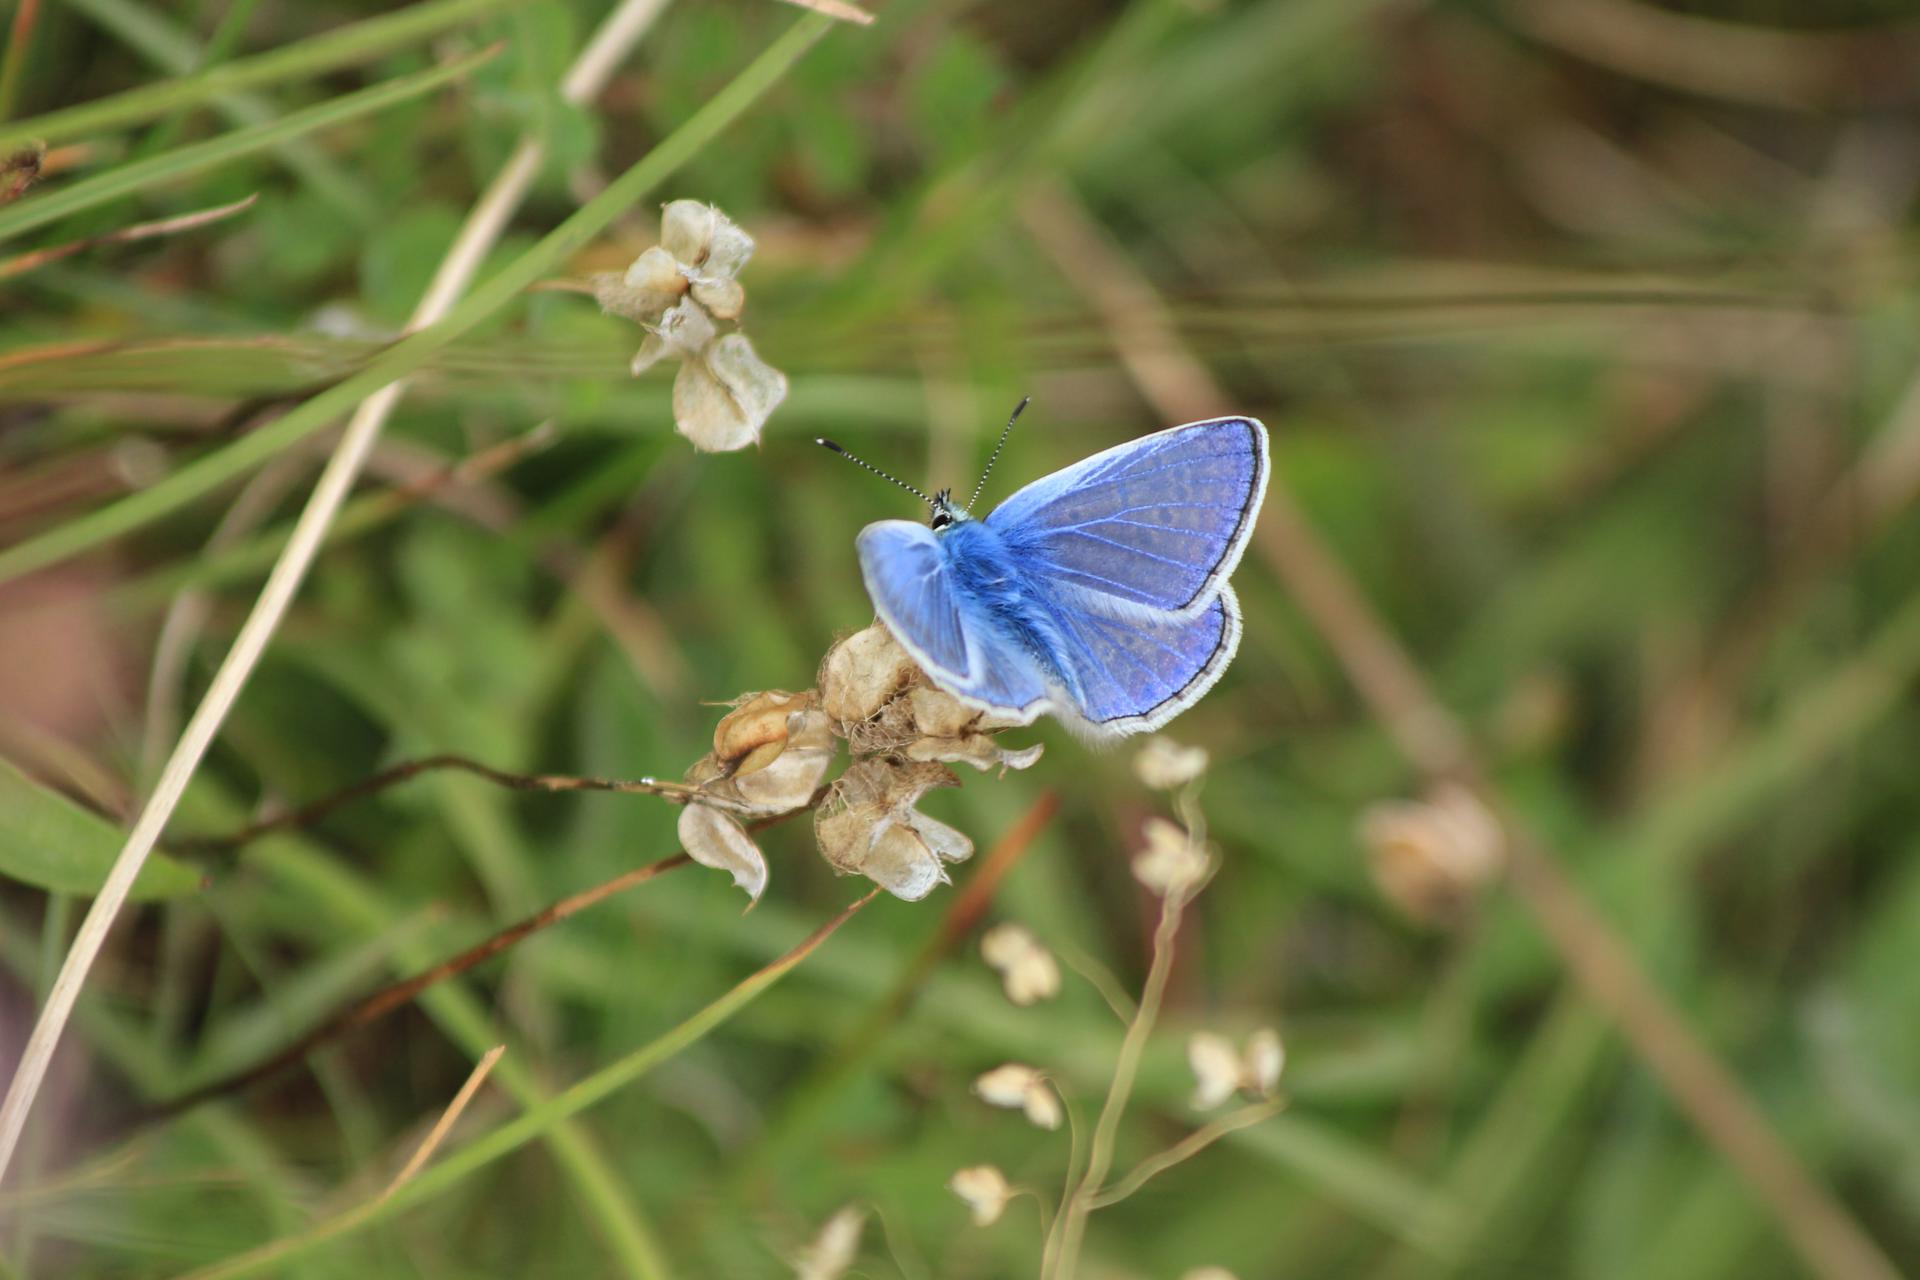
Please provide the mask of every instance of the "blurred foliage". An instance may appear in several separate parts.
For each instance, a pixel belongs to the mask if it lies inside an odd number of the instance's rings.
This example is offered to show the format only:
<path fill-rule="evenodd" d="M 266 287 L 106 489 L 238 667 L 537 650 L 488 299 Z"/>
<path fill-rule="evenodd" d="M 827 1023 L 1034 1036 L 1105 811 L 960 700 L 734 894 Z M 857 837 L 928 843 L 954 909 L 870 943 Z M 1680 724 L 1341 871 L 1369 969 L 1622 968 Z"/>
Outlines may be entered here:
<path fill-rule="evenodd" d="M 636 332 L 570 287 L 653 243 L 657 211 L 638 207 L 549 281 L 429 360 L 392 422 L 363 489 L 190 791 L 174 836 L 228 829 L 262 806 L 307 802 L 403 757 L 458 750 L 506 770 L 673 776 L 707 749 L 718 703 L 750 689 L 806 687 L 827 644 L 870 619 L 851 548 L 860 526 L 913 505 L 811 445 L 823 433 L 916 483 L 968 485 L 1008 407 L 1033 393 L 988 497 L 1157 425 L 1102 317 L 1022 216 L 1035 183 L 1062 183 L 1241 407 L 1274 430 L 1277 474 L 1482 745 L 1501 785 L 1807 1164 L 1895 1259 L 1920 1257 L 1920 855 L 1916 317 L 1920 28 L 1898 0 L 1809 7 L 1754 0 L 1143 0 L 1039 6 L 891 0 L 871 27 L 838 26 L 658 196 L 712 200 L 757 235 L 746 323 L 794 386 L 757 452 L 696 457 L 672 431 L 665 376 L 627 377 Z M 1592 1010 L 1516 901 L 1499 890 L 1447 928 L 1411 921 L 1374 886 L 1356 827 L 1367 806 L 1421 789 L 1264 559 L 1238 572 L 1247 638 L 1227 681 L 1173 727 L 1214 754 L 1203 802 L 1226 865 L 1185 930 L 1168 1011 L 1121 1139 L 1120 1168 L 1190 1132 L 1184 1032 L 1281 1027 L 1291 1105 L 1094 1217 L 1083 1274 L 1163 1277 L 1212 1262 L 1241 1275 L 1799 1275 L 1774 1221 Z M 227 1258 L 376 1194 L 488 1046 L 510 1047 L 449 1149 L 660 1037 L 849 901 L 800 824 L 767 835 L 773 887 L 748 917 L 723 875 L 680 871 L 583 913 L 262 1086 L 121 1143 L 141 1107 L 248 1063 L 383 978 L 413 973 L 534 909 L 674 850 L 673 809 L 641 796 L 521 796 L 450 776 L 424 779 L 233 855 L 196 857 L 211 886 L 128 914 L 94 980 L 0 1209 L 12 1218 L 0 1274 L 161 1275 Z M 181 85 L 177 104 L 136 124 L 56 142 L 22 210 L 76 182 L 505 42 L 499 57 L 457 83 L 75 214 L 0 244 L 3 257 L 260 194 L 246 213 L 164 238 L 98 246 L 0 281 L 0 549 L 57 529 L 243 437 L 386 347 L 481 188 L 530 128 L 550 157 L 483 279 L 666 137 L 796 19 L 765 2 L 672 3 L 591 110 L 566 106 L 552 87 L 607 3 L 507 4 L 369 59 L 210 98 L 190 94 L 195 67 L 294 45 L 388 6 L 78 0 L 44 7 L 0 75 L 13 123 L 144 85 Z M 869 907 L 760 1000 L 551 1136 L 427 1203 L 291 1264 L 288 1275 L 614 1274 L 773 1275 L 842 1203 L 871 1204 L 859 1275 L 1031 1275 L 1041 1241 L 1030 1200 L 980 1230 L 943 1186 L 955 1168 L 989 1162 L 1054 1196 L 1067 1144 L 969 1097 L 971 1076 L 1010 1058 L 1046 1066 L 1089 1117 L 1111 1071 L 1121 1028 L 1087 982 L 1020 1011 L 965 940 L 876 1023 L 957 891 Z M 228 644 L 304 494 L 317 452 L 301 445 L 249 488 L 243 525 L 219 531 L 236 486 L 0 592 L 0 751 L 43 785 L 124 817 Z M 1049 723 L 1040 766 L 928 801 L 987 848 L 1050 788 L 1063 810 L 1001 886 L 990 910 L 1138 988 L 1152 920 L 1125 863 L 1158 799 L 1133 781 L 1126 752 L 1093 755 Z M 73 924 L 71 866 L 36 874 L 0 847 L 0 1058 L 10 1057 Z M 206 611 L 165 688 L 146 688 L 167 606 L 197 589 Z M 550 421 L 552 441 L 404 502 L 378 500 Z M 84 817 L 6 781 L 0 840 Z M 71 854 L 105 859 L 91 824 Z"/>

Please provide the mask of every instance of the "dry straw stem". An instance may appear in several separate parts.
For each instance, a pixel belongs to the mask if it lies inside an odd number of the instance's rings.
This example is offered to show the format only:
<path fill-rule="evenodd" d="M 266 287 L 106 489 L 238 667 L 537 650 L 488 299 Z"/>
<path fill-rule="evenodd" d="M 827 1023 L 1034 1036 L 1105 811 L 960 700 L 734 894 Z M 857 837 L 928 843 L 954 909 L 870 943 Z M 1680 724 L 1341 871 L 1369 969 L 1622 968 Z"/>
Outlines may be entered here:
<path fill-rule="evenodd" d="M 244 625 L 170 757 L 154 791 L 87 914 L 64 961 L 0 1107 L 0 1179 L 5 1174 L 60 1037 L 92 965 L 135 880 L 212 741 L 272 637 L 388 416 L 407 387 L 403 379 L 378 390 L 356 410 Z M 527 139 L 475 205 L 410 321 L 409 330 L 422 329 L 446 317 L 498 237 L 538 170 L 545 146 L 536 138 Z M 665 0 L 627 0 L 598 30 L 563 82 L 563 93 L 575 103 L 591 98 L 662 6 Z"/>
<path fill-rule="evenodd" d="M 504 1052 L 506 1046 L 502 1044 L 491 1048 L 473 1068 L 459 1091 L 405 1165 L 389 1185 L 382 1199 L 390 1197 L 419 1172 L 438 1149 Z"/>
<path fill-rule="evenodd" d="M 109 232 L 21 254 L 0 262 L 0 281 L 20 275 L 52 262 L 106 245 L 130 242 L 180 233 L 219 221 L 249 209 L 258 199 L 258 192 L 235 202 L 178 216 L 135 224 Z"/>
<path fill-rule="evenodd" d="M 1455 781 L 1470 786 L 1501 819 L 1508 833 L 1511 884 L 1584 993 L 1610 1016 L 1677 1105 L 1780 1221 L 1789 1240 L 1816 1274 L 1860 1280 L 1897 1280 L 1899 1272 L 1779 1138 L 1736 1076 L 1712 1055 L 1645 972 L 1638 960 L 1553 857 L 1526 829 L 1477 765 L 1465 727 L 1434 696 L 1424 677 L 1299 510 L 1283 483 L 1270 486 L 1255 544 L 1315 626 L 1403 755 L 1432 782 Z M 1226 394 L 1186 347 L 1153 289 L 1065 187 L 1036 186 L 1019 207 L 1028 231 L 1100 315 L 1129 374 L 1157 411 L 1172 421 L 1234 412 Z"/>

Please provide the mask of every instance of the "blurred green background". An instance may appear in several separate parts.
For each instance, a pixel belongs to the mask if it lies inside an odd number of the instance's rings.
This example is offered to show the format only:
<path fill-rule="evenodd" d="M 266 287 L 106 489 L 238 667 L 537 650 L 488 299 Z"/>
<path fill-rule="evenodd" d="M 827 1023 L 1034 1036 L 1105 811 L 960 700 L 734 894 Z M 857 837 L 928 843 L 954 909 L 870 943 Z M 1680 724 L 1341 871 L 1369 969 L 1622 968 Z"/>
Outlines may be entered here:
<path fill-rule="evenodd" d="M 1910 1 L 1069 0 L 1047 5 L 885 0 L 866 27 L 759 0 L 672 0 L 588 107 L 553 89 L 609 4 L 74 0 L 8 10 L 0 153 L 48 140 L 37 181 L 0 210 L 0 746 L 0 1062 L 10 1063 L 118 837 L 54 797 L 127 822 L 240 624 L 335 435 L 271 444 L 271 423 L 386 352 L 474 201 L 523 135 L 545 142 L 539 177 L 482 271 L 538 266 L 424 356 L 343 520 L 188 792 L 171 836 L 223 832 L 256 811 L 314 800 L 401 758 L 457 750 L 508 770 L 672 778 L 708 748 L 718 704 L 748 690 L 807 687 L 828 644 L 869 621 L 852 538 L 916 504 L 811 445 L 823 433 L 917 484 L 968 489 L 1008 408 L 1032 394 L 987 499 L 1102 447 L 1224 406 L 1269 424 L 1279 494 L 1240 573 L 1246 640 L 1223 684 L 1169 730 L 1214 756 L 1200 801 L 1224 865 L 1183 929 L 1167 1007 L 1120 1137 L 1121 1169 L 1193 1131 L 1185 1034 L 1279 1027 L 1291 1103 L 1093 1217 L 1081 1275 L 1170 1278 L 1207 1263 L 1252 1277 L 1885 1275 L 1869 1253 L 1789 1244 L 1822 1224 L 1900 1267 L 1920 1257 L 1920 529 L 1919 24 Z M 490 1045 L 509 1050 L 445 1148 L 453 1152 L 709 1005 L 865 889 L 831 874 L 801 822 L 766 835 L 773 884 L 751 914 L 721 874 L 681 871 L 586 911 L 256 1087 L 159 1126 L 129 1128 L 142 1107 L 271 1054 L 348 999 L 676 847 L 673 808 L 642 796 L 522 796 L 438 775 L 230 855 L 180 853 L 194 869 L 121 917 L 0 1195 L 0 1275 L 168 1275 L 231 1259 L 375 1197 Z M 981 858 L 926 902 L 876 901 L 756 1002 L 573 1121 L 424 1203 L 271 1270 L 292 1276 L 778 1275 L 839 1205 L 869 1205 L 857 1276 L 1032 1276 L 1042 1236 L 1032 1200 L 977 1229 L 945 1180 L 983 1162 L 1056 1200 L 1070 1145 L 968 1095 L 973 1076 L 1011 1058 L 1053 1071 L 1086 1122 L 1112 1075 L 1122 1027 L 1086 980 L 1033 1010 L 1008 1005 L 968 934 L 927 953 Z M 1588 933 L 1556 931 L 1525 884 L 1461 885 L 1458 911 L 1383 891 L 1359 828 L 1372 808 L 1428 789 L 1351 675 L 1379 665 L 1298 593 L 1303 535 L 1463 723 L 1493 790 L 1591 904 Z M 1050 723 L 1007 736 L 1048 747 L 1036 768 L 933 796 L 926 807 L 989 848 L 1050 790 L 1061 806 L 986 909 L 1137 991 L 1154 917 L 1126 862 L 1163 798 Z M 668 370 L 628 377 L 640 332 L 579 291 L 655 241 L 662 200 L 711 200 L 757 237 L 743 328 L 792 385 L 756 450 L 698 455 L 672 430 Z M 1735 1076 L 1799 1176 L 1784 1192 L 1673 1090 L 1674 1031 Z M 738 116 L 582 243 L 521 255 L 714 102 Z M 498 56 L 448 82 L 311 126 L 307 113 L 503 41 Z M 1625 1039 L 1604 990 L 1624 955 L 1679 1015 Z M 819 40 L 734 103 L 727 85 L 798 23 Z M 420 29 L 322 60 L 347 24 L 402 13 Z M 132 242 L 112 232 L 258 195 L 231 217 Z M 205 75 L 289 49 L 270 80 L 212 93 Z M 271 145 L 187 164 L 207 141 L 292 120 Z M 139 90 L 146 108 L 74 124 L 51 112 Z M 166 488 L 210 460 L 241 461 L 204 495 Z M 1569 967 L 1566 938 L 1600 939 L 1599 969 Z"/>

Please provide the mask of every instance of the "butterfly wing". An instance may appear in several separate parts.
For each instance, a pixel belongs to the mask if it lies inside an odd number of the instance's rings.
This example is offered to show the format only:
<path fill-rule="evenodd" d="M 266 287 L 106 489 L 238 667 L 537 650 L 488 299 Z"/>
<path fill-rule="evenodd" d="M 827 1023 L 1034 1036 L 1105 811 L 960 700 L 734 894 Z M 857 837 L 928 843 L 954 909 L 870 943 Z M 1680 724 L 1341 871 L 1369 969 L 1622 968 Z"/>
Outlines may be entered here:
<path fill-rule="evenodd" d="M 1021 489 L 986 517 L 1035 579 L 1074 587 L 1115 604 L 1114 614 L 1143 609 L 1192 617 L 1207 614 L 1213 595 L 1236 566 L 1249 539 L 1269 474 L 1268 444 L 1265 426 L 1253 419 L 1232 416 L 1170 428 L 1106 450 Z"/>
<path fill-rule="evenodd" d="M 953 572 L 937 536 L 926 525 L 891 519 L 866 526 L 856 543 L 866 588 L 883 623 L 921 667 L 947 691 L 980 708 L 1028 722 L 1050 708 L 1048 682 L 1031 656 L 1008 642 L 979 608 L 955 590 Z"/>
<path fill-rule="evenodd" d="M 1237 650 L 1242 630 L 1239 604 L 1230 586 L 1222 584 L 1196 615 L 1153 614 L 1139 609 L 1112 612 L 1103 599 L 1071 589 L 1061 592 L 1052 608 L 1063 640 L 1056 658 L 1067 673 L 1081 722 L 1073 726 L 1091 740 L 1105 741 L 1160 728 L 1196 701 L 1218 681 Z"/>

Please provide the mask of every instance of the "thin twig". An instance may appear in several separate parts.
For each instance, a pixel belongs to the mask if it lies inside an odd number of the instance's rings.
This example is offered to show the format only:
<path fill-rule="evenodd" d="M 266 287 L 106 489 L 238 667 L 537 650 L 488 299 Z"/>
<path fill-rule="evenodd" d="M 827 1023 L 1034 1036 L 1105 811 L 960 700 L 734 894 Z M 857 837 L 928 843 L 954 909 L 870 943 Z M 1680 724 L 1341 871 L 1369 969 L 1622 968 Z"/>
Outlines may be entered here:
<path fill-rule="evenodd" d="M 355 411 L 254 606 L 169 759 L 154 790 L 93 901 L 29 1037 L 0 1107 L 0 1180 L 5 1173 L 79 993 L 133 885 L 209 747 L 270 642 L 380 432 L 408 385 L 404 378 L 373 394 Z M 530 133 L 473 207 L 408 324 L 410 332 L 443 320 L 465 290 L 536 177 L 546 149 L 538 136 Z M 594 96 L 666 0 L 627 0 L 597 31 L 562 83 L 564 97 L 579 105 Z"/>
<path fill-rule="evenodd" d="M 1165 1150 L 1146 1158 L 1122 1179 L 1091 1197 L 1088 1206 L 1093 1209 L 1104 1208 L 1129 1198 L 1154 1177 L 1192 1158 L 1220 1139 L 1234 1132 L 1264 1121 L 1284 1109 L 1286 1101 L 1278 1098 L 1246 1107 L 1215 1120 Z"/>
<path fill-rule="evenodd" d="M 1079 1253 L 1094 1196 L 1110 1170 L 1120 1127 L 1148 1040 L 1157 1019 L 1171 972 L 1177 936 L 1186 899 L 1178 892 L 1166 896 L 1154 935 L 1152 959 L 1138 1007 L 1124 1037 L 1109 1090 L 1089 1144 L 1087 1166 L 1062 1208 L 1058 1225 L 1059 1245 L 1055 1251 L 1053 1276 L 1069 1278 L 1076 1276 Z"/>
<path fill-rule="evenodd" d="M 501 1044 L 493 1047 L 475 1065 L 460 1089 L 405 1165 L 390 1183 L 381 1198 L 389 1197 L 410 1180 L 424 1167 L 463 1113 L 507 1047 Z"/>
<path fill-rule="evenodd" d="M 458 754 L 440 754 L 395 764 L 301 808 L 266 818 L 224 835 L 186 838 L 172 843 L 174 848 L 195 853 L 233 850 L 274 831 L 313 826 L 341 808 L 431 771 L 448 770 L 467 772 L 509 789 L 544 793 L 601 792 L 681 797 L 696 790 L 685 784 L 647 778 L 627 780 L 565 775 L 530 775 L 504 771 Z"/>
<path fill-rule="evenodd" d="M 1466 728 L 1439 702 L 1420 671 L 1319 537 L 1282 482 L 1270 485 L 1254 542 L 1300 605 L 1402 754 L 1432 782 L 1451 780 L 1470 786 L 1501 820 L 1508 834 L 1511 885 L 1584 993 L 1609 1015 L 1676 1104 L 1779 1220 L 1785 1234 L 1815 1273 L 1866 1280 L 1897 1280 L 1898 1272 L 1873 1241 L 1801 1164 L 1733 1073 L 1714 1057 L 1561 865 L 1528 830 L 1479 768 Z M 1227 395 L 1183 343 L 1153 289 L 1064 187 L 1043 187 L 1020 207 L 1029 231 L 1098 311 L 1139 390 L 1170 420 L 1230 411 Z"/>
<path fill-rule="evenodd" d="M 175 234 L 213 223 L 243 212 L 258 201 L 258 192 L 235 202 L 173 217 L 135 224 L 93 236 L 20 254 L 0 262 L 0 281 L 24 274 L 49 263 L 106 245 L 131 242 Z"/>
<path fill-rule="evenodd" d="M 469 970 L 533 934 L 558 923 L 606 899 L 691 862 L 684 852 L 632 870 L 561 900 L 416 975 L 384 987 L 329 1018 L 261 1062 L 205 1084 L 149 1109 L 137 1122 L 142 1126 L 169 1119 L 216 1097 L 239 1092 L 310 1055 L 320 1045 L 373 1022 L 410 1003 L 429 988 Z"/>

